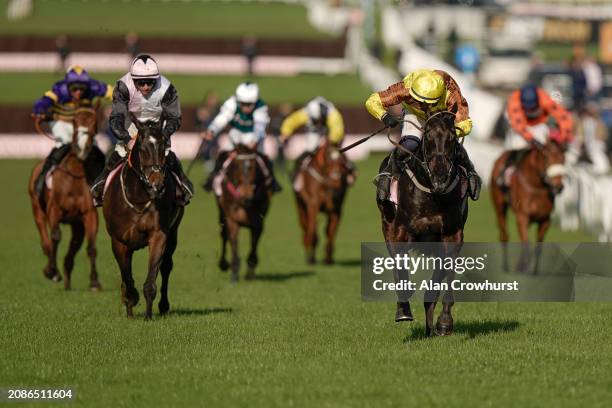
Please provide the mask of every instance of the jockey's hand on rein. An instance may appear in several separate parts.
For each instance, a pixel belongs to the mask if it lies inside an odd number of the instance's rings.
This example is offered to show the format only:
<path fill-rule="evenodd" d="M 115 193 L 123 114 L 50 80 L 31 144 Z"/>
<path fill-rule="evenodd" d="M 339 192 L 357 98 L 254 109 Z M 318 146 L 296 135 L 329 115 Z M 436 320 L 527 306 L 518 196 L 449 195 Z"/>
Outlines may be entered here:
<path fill-rule="evenodd" d="M 391 128 L 395 128 L 399 123 L 399 121 L 393 116 L 387 113 L 385 113 L 382 117 L 381 119 L 384 124 L 388 127 Z"/>

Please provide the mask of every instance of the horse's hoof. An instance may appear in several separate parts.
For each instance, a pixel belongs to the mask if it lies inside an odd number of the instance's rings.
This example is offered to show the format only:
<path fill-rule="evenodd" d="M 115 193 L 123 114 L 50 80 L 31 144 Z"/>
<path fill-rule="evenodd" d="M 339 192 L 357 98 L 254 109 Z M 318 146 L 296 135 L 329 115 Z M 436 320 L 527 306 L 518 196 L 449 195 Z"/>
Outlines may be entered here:
<path fill-rule="evenodd" d="M 452 319 L 450 320 L 441 320 L 439 319 L 436 324 L 435 333 L 438 336 L 447 336 L 452 334 L 453 330 L 453 323 Z"/>
<path fill-rule="evenodd" d="M 435 335 L 434 330 L 432 328 L 426 327 L 425 330 L 425 337 L 434 337 Z"/>
<path fill-rule="evenodd" d="M 159 313 L 163 316 L 168 314 L 170 307 L 169 303 L 165 302 L 163 303 L 160 301 L 158 305 Z"/>
<path fill-rule="evenodd" d="M 219 262 L 219 266 L 220 270 L 224 272 L 228 270 L 230 266 L 230 264 L 224 259 Z"/>
<path fill-rule="evenodd" d="M 412 321 L 414 320 L 411 310 L 409 302 L 397 302 L 397 305 L 395 318 L 395 322 Z"/>
<path fill-rule="evenodd" d="M 324 263 L 328 265 L 332 265 L 334 264 L 334 260 L 330 258 L 326 259 L 325 259 Z"/>
<path fill-rule="evenodd" d="M 310 258 L 307 258 L 306 260 L 307 264 L 312 265 L 313 265 L 317 262 L 316 261 L 314 257 Z"/>
<path fill-rule="evenodd" d="M 94 282 L 96 283 L 91 283 L 89 289 L 93 292 L 98 292 L 102 291 L 102 287 L 100 283 L 98 282 Z"/>
<path fill-rule="evenodd" d="M 57 274 L 50 278 L 52 281 L 57 283 L 58 282 L 62 281 L 62 277 L 58 274 Z"/>
<path fill-rule="evenodd" d="M 237 283 L 239 281 L 239 277 L 237 273 L 232 273 L 231 278 L 231 282 L 233 283 Z"/>
<path fill-rule="evenodd" d="M 254 280 L 255 278 L 255 269 L 253 268 L 249 268 L 245 277 L 246 280 Z"/>

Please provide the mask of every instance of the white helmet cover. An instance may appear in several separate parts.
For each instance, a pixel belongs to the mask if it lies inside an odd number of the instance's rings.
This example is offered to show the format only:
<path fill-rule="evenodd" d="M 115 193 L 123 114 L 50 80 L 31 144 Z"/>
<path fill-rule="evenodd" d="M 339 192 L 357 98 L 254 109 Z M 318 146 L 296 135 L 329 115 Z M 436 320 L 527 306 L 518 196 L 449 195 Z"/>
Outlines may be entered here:
<path fill-rule="evenodd" d="M 322 119 L 322 116 L 327 116 L 327 112 L 329 103 L 325 98 L 321 97 L 316 97 L 307 104 L 305 109 L 309 117 L 314 120 L 318 120 Z"/>
<path fill-rule="evenodd" d="M 155 79 L 160 77 L 158 67 L 156 62 L 150 55 L 144 54 L 139 54 L 134 60 L 131 67 L 130 72 L 132 79 Z"/>
<path fill-rule="evenodd" d="M 257 84 L 248 82 L 244 82 L 239 85 L 236 90 L 236 98 L 237 102 L 242 103 L 256 103 L 259 97 L 259 89 Z"/>

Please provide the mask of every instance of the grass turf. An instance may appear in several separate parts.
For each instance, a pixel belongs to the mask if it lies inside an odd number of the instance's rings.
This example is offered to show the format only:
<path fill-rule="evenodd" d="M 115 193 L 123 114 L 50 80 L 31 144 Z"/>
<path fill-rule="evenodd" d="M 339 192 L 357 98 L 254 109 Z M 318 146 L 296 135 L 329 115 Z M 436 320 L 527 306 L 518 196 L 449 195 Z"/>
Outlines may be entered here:
<path fill-rule="evenodd" d="M 260 94 L 265 101 L 270 104 L 286 103 L 303 104 L 317 95 L 324 95 L 330 100 L 337 104 L 348 105 L 361 105 L 372 91 L 361 83 L 356 75 L 345 74 L 332 76 L 315 74 L 306 74 L 293 77 L 259 76 L 254 79 L 260 87 Z M 61 75 L 49 73 L 3 73 L 0 77 L 0 88 L 5 91 L 0 94 L 0 105 L 30 105 L 52 86 L 55 81 L 61 80 Z M 191 75 L 167 75 L 178 90 L 182 105 L 193 105 L 201 103 L 206 92 L 210 90 L 215 90 L 221 98 L 226 98 L 233 94 L 237 85 L 246 79 L 240 76 L 220 75 L 195 76 Z M 113 84 L 125 74 L 117 73 L 96 74 L 92 71 L 92 77 Z"/>
<path fill-rule="evenodd" d="M 86 1 L 82 0 L 35 0 L 32 15 L 22 20 L 12 21 L 7 18 L 6 13 L 0 14 L 0 34 L 23 35 L 51 35 L 62 34 L 108 36 L 115 35 L 125 35 L 127 31 L 134 31 L 143 36 L 224 37 L 240 38 L 245 35 L 253 35 L 263 38 L 320 39 L 331 38 L 326 34 L 318 31 L 308 23 L 306 10 L 303 6 L 278 3 L 241 2 L 134 0 L 127 1 L 123 0 Z M 0 10 L 6 10 L 9 0 L 0 0 Z"/>
<path fill-rule="evenodd" d="M 32 161 L 0 161 L 0 183 L 3 187 L 0 265 L 0 303 L 2 366 L 0 373 L 0 387 L 71 387 L 76 391 L 76 406 L 243 406 L 260 407 L 315 406 L 327 407 L 348 406 L 607 406 L 610 395 L 612 305 L 604 303 L 458 303 L 454 309 L 456 332 L 449 338 L 422 339 L 424 313 L 414 304 L 416 321 L 410 324 L 393 323 L 394 305 L 381 303 L 363 303 L 360 299 L 360 242 L 382 239 L 370 181 L 380 156 L 358 164 L 362 175 L 350 191 L 338 237 L 335 266 L 304 265 L 296 213 L 286 180 L 284 192 L 274 198 L 261 244 L 258 280 L 230 285 L 229 276 L 216 270 L 219 247 L 217 212 L 212 198 L 200 190 L 185 214 L 170 284 L 171 315 L 163 319 L 155 315 L 153 323 L 143 321 L 142 285 L 145 274 L 146 253 L 140 251 L 134 262 L 134 274 L 141 296 L 135 321 L 127 321 L 119 293 L 120 278 L 103 226 L 98 237 L 98 265 L 104 292 L 87 292 L 87 261 L 82 249 L 78 256 L 71 293 L 42 278 L 44 261 L 29 208 L 26 185 Z M 490 199 L 485 193 L 479 202 L 471 204 L 466 239 L 470 241 L 495 241 L 497 236 Z M 584 241 L 593 238 L 580 233 L 564 233 L 553 227 L 548 237 L 550 241 Z M 64 230 L 61 254 L 65 252 L 68 231 Z M 241 244 L 244 254 L 248 237 L 243 232 Z M 192 177 L 200 182 L 201 172 Z"/>

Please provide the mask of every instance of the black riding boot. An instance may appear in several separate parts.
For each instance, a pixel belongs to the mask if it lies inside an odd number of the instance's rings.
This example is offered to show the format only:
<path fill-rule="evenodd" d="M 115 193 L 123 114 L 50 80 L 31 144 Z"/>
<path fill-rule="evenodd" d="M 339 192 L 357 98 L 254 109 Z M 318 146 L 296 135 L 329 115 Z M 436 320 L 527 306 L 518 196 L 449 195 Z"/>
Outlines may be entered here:
<path fill-rule="evenodd" d="M 204 190 L 208 192 L 212 191 L 213 187 L 213 183 L 214 179 L 218 173 L 221 169 L 229 153 L 228 151 L 224 151 L 219 153 L 215 162 L 215 166 L 213 170 L 209 173 L 208 177 L 202 186 Z"/>
<path fill-rule="evenodd" d="M 68 152 L 70 151 L 71 145 L 64 145 L 59 147 L 53 148 L 45 160 L 42 168 L 40 172 L 35 181 L 34 187 L 42 206 L 44 203 L 44 199 L 43 194 L 45 181 L 47 172 L 54 166 L 57 166 Z"/>
<path fill-rule="evenodd" d="M 398 162 L 402 162 L 407 156 L 407 154 L 401 150 L 396 148 L 389 156 L 386 167 L 377 175 L 375 179 L 377 187 L 377 201 L 389 201 L 391 181 L 393 177 L 399 177 L 402 170 L 398 167 Z M 420 144 L 420 139 L 415 136 L 404 136 L 400 141 L 400 145 L 409 151 L 415 153 Z"/>
<path fill-rule="evenodd" d="M 193 185 L 192 183 L 183 171 L 182 166 L 179 160 L 176 156 L 174 152 L 170 151 L 168 154 L 166 161 L 168 167 L 172 172 L 178 176 L 181 182 L 181 190 L 183 191 L 185 198 L 185 205 L 189 203 L 190 200 L 194 193 Z"/>
<path fill-rule="evenodd" d="M 103 195 L 105 183 L 106 179 L 112 170 L 116 168 L 119 164 L 125 160 L 125 158 L 122 158 L 117 151 L 113 151 L 109 157 L 103 170 L 94 182 L 91 188 L 91 191 L 95 207 L 100 207 L 103 202 Z"/>
<path fill-rule="evenodd" d="M 282 187 L 278 182 L 275 176 L 272 162 L 265 154 L 259 153 L 257 154 L 262 158 L 267 169 L 269 173 L 267 178 L 266 183 L 271 189 L 273 193 L 276 193 L 282 191 Z"/>
<path fill-rule="evenodd" d="M 461 143 L 458 143 L 457 156 L 456 156 L 458 164 L 465 168 L 467 170 L 468 184 L 468 191 L 470 198 L 474 201 L 478 200 L 479 198 L 481 187 L 482 182 L 473 165 L 465 149 Z"/>

